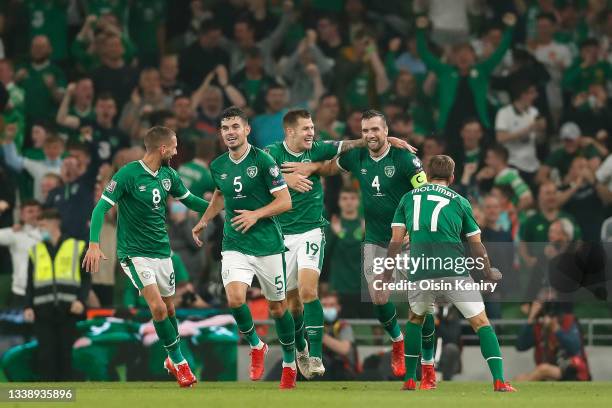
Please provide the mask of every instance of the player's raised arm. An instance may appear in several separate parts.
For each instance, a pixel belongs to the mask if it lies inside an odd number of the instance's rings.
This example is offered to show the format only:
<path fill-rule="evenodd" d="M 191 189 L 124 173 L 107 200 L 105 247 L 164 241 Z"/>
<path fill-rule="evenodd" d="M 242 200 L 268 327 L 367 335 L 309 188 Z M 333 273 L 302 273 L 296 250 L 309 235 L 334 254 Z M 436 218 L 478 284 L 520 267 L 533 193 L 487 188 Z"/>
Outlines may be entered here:
<path fill-rule="evenodd" d="M 265 206 L 253 211 L 247 210 L 235 210 L 239 214 L 231 219 L 232 227 L 240 232 L 245 233 L 261 218 L 268 218 L 282 213 L 288 211 L 292 208 L 292 203 L 290 194 L 288 189 L 285 184 L 284 187 L 271 193 L 274 195 L 274 200 Z"/>
<path fill-rule="evenodd" d="M 203 244 L 199 238 L 199 234 L 204 230 L 209 222 L 221 212 L 225 206 L 224 197 L 221 191 L 217 188 L 214 192 L 211 201 L 207 205 L 207 207 L 199 222 L 196 224 L 192 230 L 192 235 L 194 240 L 197 245 L 201 247 Z"/>

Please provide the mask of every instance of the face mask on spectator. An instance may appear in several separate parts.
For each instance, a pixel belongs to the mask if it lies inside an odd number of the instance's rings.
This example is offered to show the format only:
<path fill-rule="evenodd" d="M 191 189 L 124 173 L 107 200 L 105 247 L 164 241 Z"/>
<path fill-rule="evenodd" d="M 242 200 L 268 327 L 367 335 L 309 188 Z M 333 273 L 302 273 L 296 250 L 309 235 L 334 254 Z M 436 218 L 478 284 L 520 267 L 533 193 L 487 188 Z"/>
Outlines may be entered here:
<path fill-rule="evenodd" d="M 42 240 L 46 242 L 52 241 L 51 240 L 51 235 L 48 230 L 44 229 L 42 229 L 40 230 L 41 238 Z"/>
<path fill-rule="evenodd" d="M 170 212 L 173 214 L 182 214 L 186 212 L 187 211 L 187 207 L 183 204 L 180 202 L 176 202 L 176 201 L 171 203 Z"/>
<path fill-rule="evenodd" d="M 323 308 L 323 315 L 325 322 L 330 323 L 332 323 L 336 321 L 338 316 L 338 310 L 335 308 Z"/>

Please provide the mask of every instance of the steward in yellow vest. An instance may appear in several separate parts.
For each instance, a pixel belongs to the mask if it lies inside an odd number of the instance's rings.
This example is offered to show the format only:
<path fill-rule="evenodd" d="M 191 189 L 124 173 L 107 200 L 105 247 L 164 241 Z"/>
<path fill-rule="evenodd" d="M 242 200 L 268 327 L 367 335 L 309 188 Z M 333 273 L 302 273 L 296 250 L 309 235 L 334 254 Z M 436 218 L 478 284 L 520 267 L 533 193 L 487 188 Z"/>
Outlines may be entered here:
<path fill-rule="evenodd" d="M 34 334 L 38 341 L 37 366 L 42 381 L 64 381 L 72 379 L 72 367 L 71 356 L 72 346 L 77 337 L 76 321 L 84 316 L 85 306 L 90 286 L 90 275 L 81 270 L 84 254 L 85 242 L 68 237 L 62 236 L 60 215 L 55 208 L 43 211 L 39 225 L 43 241 L 33 246 L 29 252 L 28 280 L 24 318 L 34 323 Z"/>

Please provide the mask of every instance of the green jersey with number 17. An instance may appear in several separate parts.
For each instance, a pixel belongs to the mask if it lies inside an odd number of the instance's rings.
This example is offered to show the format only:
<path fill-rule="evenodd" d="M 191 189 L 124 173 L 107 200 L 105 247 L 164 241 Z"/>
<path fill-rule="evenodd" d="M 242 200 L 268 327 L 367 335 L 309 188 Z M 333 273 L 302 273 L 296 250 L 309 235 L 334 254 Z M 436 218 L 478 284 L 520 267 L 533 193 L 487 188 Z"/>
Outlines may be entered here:
<path fill-rule="evenodd" d="M 245 233 L 237 231 L 232 225 L 232 218 L 239 215 L 238 210 L 248 210 L 253 211 L 265 206 L 274 200 L 273 193 L 287 187 L 279 168 L 273 158 L 261 149 L 249 145 L 248 149 L 240 159 L 234 160 L 227 151 L 212 162 L 210 167 L 214 183 L 224 196 L 226 213 L 224 226 L 222 247 L 222 251 L 237 251 L 247 255 L 264 256 L 281 253 L 285 251 L 280 225 L 276 217 L 261 218 Z"/>
<path fill-rule="evenodd" d="M 290 189 L 292 201 L 292 209 L 285 213 L 279 215 L 278 219 L 281 225 L 283 234 L 287 235 L 304 233 L 319 227 L 325 227 L 328 223 L 323 214 L 324 207 L 323 196 L 323 190 L 319 175 L 315 174 L 309 177 L 313 184 L 311 190 L 303 193 Z M 305 163 L 329 160 L 333 158 L 339 154 L 341 148 L 342 142 L 317 142 L 313 143 L 312 148 L 299 153 L 291 151 L 285 142 L 278 142 L 267 147 L 267 151 L 273 158 L 279 166 L 287 162 L 301 162 Z"/>
<path fill-rule="evenodd" d="M 380 157 L 372 158 L 367 148 L 352 150 L 340 156 L 337 160 L 337 164 L 342 170 L 351 172 L 358 179 L 361 189 L 366 227 L 365 242 L 387 247 L 391 237 L 391 229 L 390 225 L 401 198 L 409 191 L 426 183 L 427 179 L 420 160 L 409 151 L 390 146 Z"/>
<path fill-rule="evenodd" d="M 166 211 L 168 194 L 181 201 L 191 194 L 184 184 L 176 171 L 170 167 L 164 165 L 154 172 L 141 160 L 127 163 L 116 173 L 104 190 L 101 198 L 112 205 L 118 204 L 117 237 L 117 253 L 120 260 L 127 257 L 169 258 L 171 253 L 166 226 Z"/>
<path fill-rule="evenodd" d="M 463 197 L 448 187 L 436 184 L 429 183 L 407 193 L 402 199 L 394 216 L 392 226 L 405 226 L 410 239 L 410 257 L 421 258 L 421 265 L 410 272 L 409 279 L 415 281 L 425 279 L 464 275 L 468 273 L 465 262 L 465 249 L 461 238 L 481 233 L 474 218 L 470 203 Z"/>

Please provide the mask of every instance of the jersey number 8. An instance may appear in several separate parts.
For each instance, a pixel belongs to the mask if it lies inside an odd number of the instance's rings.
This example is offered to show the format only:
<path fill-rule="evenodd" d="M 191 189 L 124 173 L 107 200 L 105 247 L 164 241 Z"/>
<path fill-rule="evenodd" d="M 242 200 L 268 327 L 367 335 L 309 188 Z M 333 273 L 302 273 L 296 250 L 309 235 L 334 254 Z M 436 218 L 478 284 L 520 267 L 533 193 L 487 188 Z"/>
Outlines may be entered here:
<path fill-rule="evenodd" d="M 161 197 L 160 190 L 156 188 L 152 190 L 152 201 L 155 205 L 159 204 L 161 200 Z"/>

